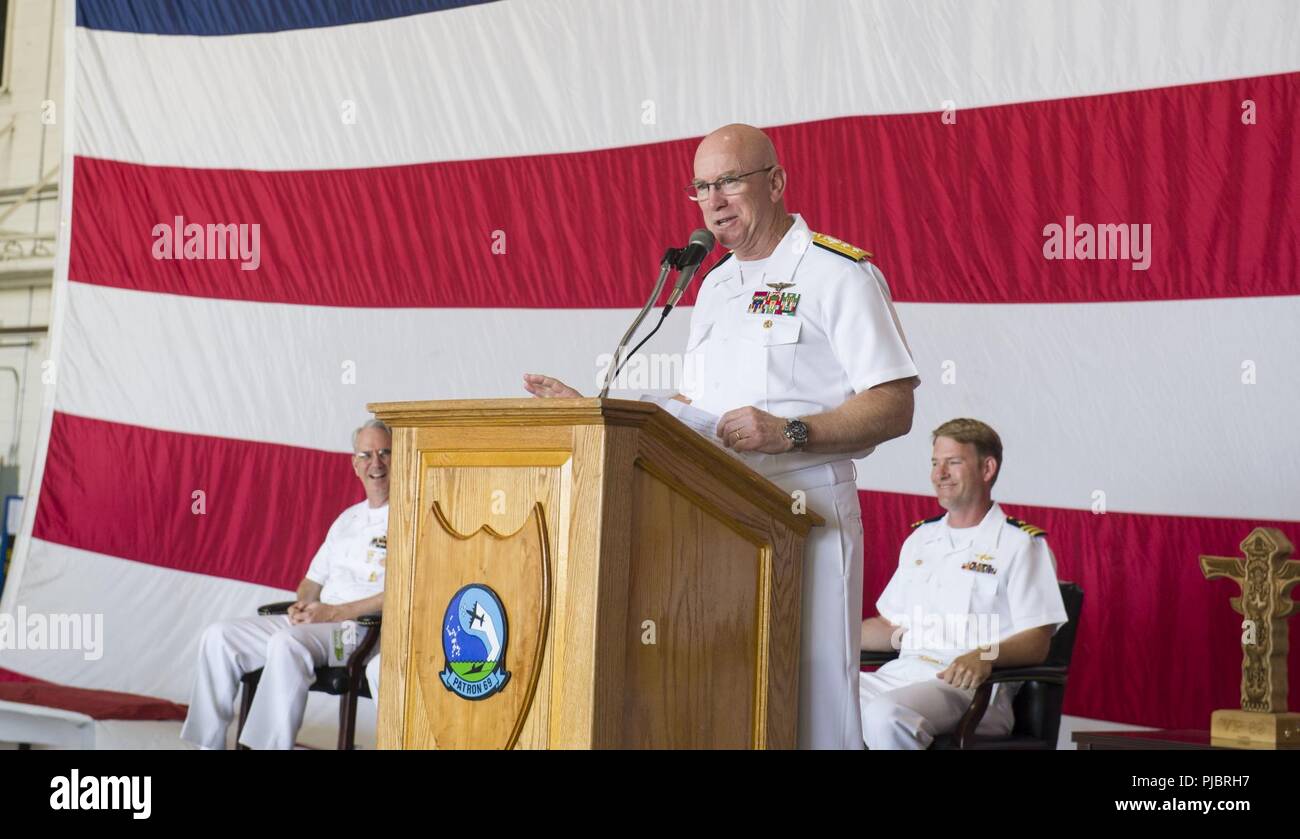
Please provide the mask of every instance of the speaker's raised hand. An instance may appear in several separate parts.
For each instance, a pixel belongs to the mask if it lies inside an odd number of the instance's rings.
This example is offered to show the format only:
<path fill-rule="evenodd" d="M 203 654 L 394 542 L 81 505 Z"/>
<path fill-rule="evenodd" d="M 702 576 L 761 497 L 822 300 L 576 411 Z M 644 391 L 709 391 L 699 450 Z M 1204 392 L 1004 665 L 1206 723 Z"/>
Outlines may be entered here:
<path fill-rule="evenodd" d="M 583 394 L 555 378 L 539 374 L 528 373 L 523 375 L 524 388 L 534 396 L 544 398 L 580 398 Z"/>

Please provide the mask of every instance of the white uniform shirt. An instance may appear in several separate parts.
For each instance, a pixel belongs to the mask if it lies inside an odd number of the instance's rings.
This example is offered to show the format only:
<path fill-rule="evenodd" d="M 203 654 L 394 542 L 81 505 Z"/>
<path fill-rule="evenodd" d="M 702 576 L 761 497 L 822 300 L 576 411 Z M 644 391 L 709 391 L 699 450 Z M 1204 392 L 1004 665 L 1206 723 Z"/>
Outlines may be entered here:
<path fill-rule="evenodd" d="M 968 532 L 948 528 L 947 516 L 918 525 L 902 546 L 898 568 L 876 603 L 879 613 L 893 624 L 907 628 L 899 658 L 917 657 L 941 666 L 982 644 L 999 642 L 1024 630 L 1051 624 L 1054 633 L 1067 619 L 1056 576 L 1055 561 L 1042 532 L 1028 525 L 1012 523 L 995 502 L 979 525 Z"/>
<path fill-rule="evenodd" d="M 684 367 L 686 378 L 682 392 L 697 408 L 718 415 L 749 405 L 780 417 L 797 418 L 834 410 L 855 394 L 884 383 L 917 375 L 883 275 L 868 261 L 842 252 L 855 250 L 839 242 L 840 250 L 819 243 L 800 216 L 794 215 L 794 223 L 755 277 L 728 254 L 705 277 L 692 317 Z M 866 457 L 871 449 L 849 454 L 744 454 L 747 464 L 764 475 L 772 475 L 852 457 Z M 788 284 L 775 289 L 769 284 Z"/>
<path fill-rule="evenodd" d="M 330 527 L 325 540 L 310 564 L 306 577 L 322 586 L 321 602 L 332 605 L 353 602 L 383 592 L 386 557 L 386 540 L 389 506 L 371 508 L 366 500 L 346 509 Z"/>

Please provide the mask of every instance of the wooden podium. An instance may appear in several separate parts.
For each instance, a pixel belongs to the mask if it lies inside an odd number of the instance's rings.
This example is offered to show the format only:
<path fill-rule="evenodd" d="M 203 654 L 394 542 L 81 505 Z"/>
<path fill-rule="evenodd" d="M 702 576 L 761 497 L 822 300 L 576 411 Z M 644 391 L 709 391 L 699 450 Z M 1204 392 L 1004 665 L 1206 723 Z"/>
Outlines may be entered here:
<path fill-rule="evenodd" d="M 824 521 L 774 485 L 652 403 L 590 399 L 510 399 L 370 404 L 369 409 L 394 429 L 378 737 L 379 748 L 794 748 L 796 738 L 803 542 L 810 528 Z"/>

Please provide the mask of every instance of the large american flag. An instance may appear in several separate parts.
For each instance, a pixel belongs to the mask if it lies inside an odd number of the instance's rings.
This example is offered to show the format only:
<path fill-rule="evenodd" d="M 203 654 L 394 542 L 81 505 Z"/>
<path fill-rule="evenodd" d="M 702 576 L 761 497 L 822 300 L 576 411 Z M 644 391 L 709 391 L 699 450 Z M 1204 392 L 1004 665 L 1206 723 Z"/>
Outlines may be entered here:
<path fill-rule="evenodd" d="M 699 136 L 736 120 L 768 129 L 791 176 L 787 203 L 816 229 L 869 250 L 887 278 L 922 377 L 913 432 L 859 463 L 869 615 L 913 520 L 939 513 L 928 488 L 929 430 L 953 416 L 980 417 L 1002 432 L 1007 452 L 996 495 L 1011 513 L 1047 530 L 1062 576 L 1087 591 L 1066 713 L 1151 726 L 1206 728 L 1211 709 L 1236 706 L 1240 651 L 1232 585 L 1202 579 L 1198 554 L 1232 555 L 1254 525 L 1278 526 L 1300 544 L 1300 209 L 1300 10 L 1291 2 L 1030 2 L 790 0 L 421 0 L 282 2 L 251 0 L 81 0 L 69 25 L 64 227 L 56 279 L 52 394 L 4 611 L 104 613 L 105 654 L 0 651 L 8 675 L 186 700 L 200 630 L 293 589 L 333 517 L 362 496 L 348 466 L 348 435 L 374 400 L 521 396 L 520 373 L 540 368 L 594 394 L 600 362 L 647 293 L 660 252 L 700 223 L 683 191 Z M 1102 259 L 1079 243 L 1095 225 L 1136 225 L 1128 251 Z M 646 351 L 681 353 L 688 312 L 677 314 Z M 257 259 L 213 258 L 216 243 L 238 249 L 240 225 Z M 1052 224 L 1068 234 L 1071 259 L 1049 259 Z"/>

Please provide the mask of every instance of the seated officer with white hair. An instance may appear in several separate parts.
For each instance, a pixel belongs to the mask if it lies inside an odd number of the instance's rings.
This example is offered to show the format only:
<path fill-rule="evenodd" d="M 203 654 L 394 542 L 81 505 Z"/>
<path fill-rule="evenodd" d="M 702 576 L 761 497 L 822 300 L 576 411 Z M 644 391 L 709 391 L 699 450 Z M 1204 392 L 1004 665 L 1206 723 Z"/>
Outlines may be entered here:
<path fill-rule="evenodd" d="M 1056 576 L 1055 562 L 1042 530 L 1005 515 L 990 493 L 1002 463 L 1002 443 L 994 429 L 975 419 L 953 419 L 933 431 L 931 480 L 945 515 L 917 522 L 901 550 L 898 567 L 876 604 L 879 615 L 862 621 L 861 649 L 901 653 L 874 673 L 860 673 L 859 686 L 864 741 L 869 749 L 925 749 L 939 735 L 953 732 L 978 688 L 995 667 L 1037 666 L 1046 659 L 1053 634 L 1067 619 Z M 997 684 L 977 734 L 1005 737 L 1013 727 L 1012 700 L 1018 686 Z"/>
<path fill-rule="evenodd" d="M 345 622 L 382 610 L 387 534 L 391 435 L 386 423 L 372 419 L 353 433 L 353 469 L 365 488 L 366 499 L 344 510 L 331 526 L 297 591 L 297 598 L 286 615 L 252 616 L 211 624 L 202 636 L 197 673 L 181 738 L 202 748 L 224 749 L 243 675 L 263 667 L 263 672 L 239 742 L 254 749 L 291 749 L 300 728 L 315 668 L 328 664 L 335 631 Z M 357 626 L 357 642 L 365 629 Z"/>

